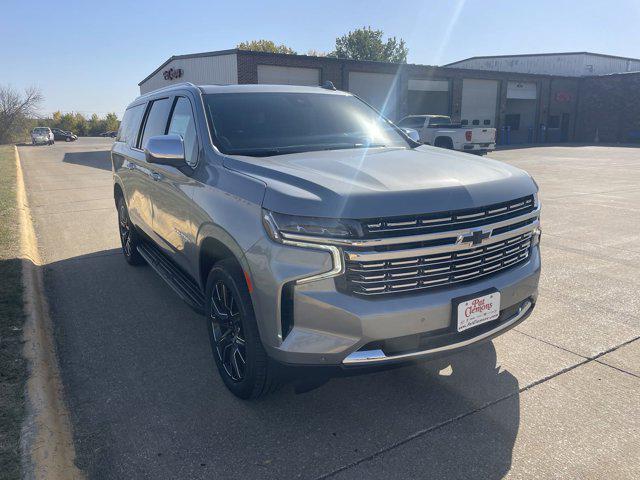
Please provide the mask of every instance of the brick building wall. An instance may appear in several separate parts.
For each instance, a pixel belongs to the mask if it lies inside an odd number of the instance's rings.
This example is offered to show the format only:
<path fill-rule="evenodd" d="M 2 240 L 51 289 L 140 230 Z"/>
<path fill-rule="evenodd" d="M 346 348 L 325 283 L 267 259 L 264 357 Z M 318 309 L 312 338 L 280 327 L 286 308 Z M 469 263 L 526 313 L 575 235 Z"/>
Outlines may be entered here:
<path fill-rule="evenodd" d="M 578 98 L 577 115 L 578 121 L 576 127 L 575 137 L 577 141 L 586 142 L 593 142 L 598 141 L 607 143 L 612 142 L 640 142 L 640 94 L 640 72 L 636 73 L 618 74 L 598 77 L 587 77 L 581 80 Z"/>
<path fill-rule="evenodd" d="M 397 76 L 397 99 L 393 117 L 400 118 L 410 113 L 409 100 L 409 80 L 437 80 L 449 82 L 449 113 L 455 123 L 461 121 L 463 79 L 496 80 L 498 84 L 495 125 L 499 132 L 505 123 L 505 116 L 510 113 L 507 92 L 508 82 L 535 83 L 537 94 L 535 109 L 534 132 L 529 138 L 535 142 L 556 142 L 569 141 L 594 142 L 597 136 L 600 142 L 619 142 L 640 141 L 640 96 L 634 93 L 640 91 L 640 72 L 581 78 L 430 66 L 423 65 L 360 61 L 331 58 L 233 50 L 223 52 L 237 54 L 237 82 L 241 84 L 258 84 L 258 65 L 314 68 L 320 70 L 320 82 L 332 81 L 337 89 L 349 91 L 349 72 L 360 72 L 392 74 Z M 184 55 L 186 59 L 210 54 Z"/>
<path fill-rule="evenodd" d="M 443 80 L 450 82 L 450 114 L 454 122 L 460 122 L 462 98 L 462 80 L 466 78 L 495 80 L 499 82 L 499 93 L 496 109 L 496 125 L 498 129 L 504 124 L 507 85 L 509 81 L 537 83 L 538 91 L 538 105 L 537 125 L 546 123 L 551 95 L 550 89 L 553 77 L 545 75 L 536 75 L 507 72 L 498 72 L 409 64 L 393 64 L 381 62 L 356 61 L 324 57 L 315 57 L 300 55 L 291 55 L 244 51 L 238 51 L 238 83 L 254 84 L 258 82 L 258 65 L 273 65 L 291 67 L 320 68 L 321 82 L 332 81 L 336 88 L 342 90 L 349 90 L 349 72 L 385 73 L 398 75 L 398 118 L 408 114 L 408 83 L 410 79 Z M 536 141 L 539 132 L 536 128 Z"/>

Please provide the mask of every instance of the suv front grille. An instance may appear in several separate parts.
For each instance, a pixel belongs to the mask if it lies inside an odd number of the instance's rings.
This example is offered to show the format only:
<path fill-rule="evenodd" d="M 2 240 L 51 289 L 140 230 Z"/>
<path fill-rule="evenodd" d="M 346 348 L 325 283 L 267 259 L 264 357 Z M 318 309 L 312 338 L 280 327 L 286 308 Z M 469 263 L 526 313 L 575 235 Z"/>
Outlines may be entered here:
<path fill-rule="evenodd" d="M 539 207 L 532 195 L 511 201 L 479 208 L 416 217 L 412 220 L 396 218 L 365 222 L 365 230 L 371 233 L 372 228 L 378 228 L 380 233 L 374 237 L 344 247 L 344 275 L 336 279 L 338 288 L 348 293 L 363 296 L 378 296 L 446 287 L 450 285 L 475 281 L 515 267 L 528 261 L 539 234 Z M 391 230 L 395 230 L 394 235 L 390 236 Z"/>
<path fill-rule="evenodd" d="M 436 288 L 456 283 L 467 282 L 508 269 L 526 261 L 529 257 L 532 243 L 532 233 L 531 232 L 486 246 L 460 250 L 453 252 L 411 257 L 382 261 L 346 262 L 346 281 L 348 290 L 358 295 L 376 295 Z"/>

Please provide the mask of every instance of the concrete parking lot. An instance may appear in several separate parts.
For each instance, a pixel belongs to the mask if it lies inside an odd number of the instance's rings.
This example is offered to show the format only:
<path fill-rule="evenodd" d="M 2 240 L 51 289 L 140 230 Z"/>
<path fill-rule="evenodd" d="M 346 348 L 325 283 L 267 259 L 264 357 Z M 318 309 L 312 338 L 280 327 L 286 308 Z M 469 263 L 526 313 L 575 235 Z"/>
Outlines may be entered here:
<path fill-rule="evenodd" d="M 495 152 L 489 155 L 528 170 L 540 184 L 543 207 L 543 269 L 537 309 L 527 321 L 504 336 L 446 360 L 358 377 L 335 379 L 314 391 L 297 395 L 288 387 L 259 402 L 240 402 L 226 390 L 213 366 L 204 320 L 190 310 L 150 268 L 130 268 L 120 255 L 108 152 L 112 140 L 82 138 L 73 144 L 19 148 L 40 247 L 46 264 L 44 274 L 67 402 L 71 414 L 78 466 L 91 478 L 386 478 L 640 478 L 640 232 L 640 149 L 602 146 L 535 147 Z"/>

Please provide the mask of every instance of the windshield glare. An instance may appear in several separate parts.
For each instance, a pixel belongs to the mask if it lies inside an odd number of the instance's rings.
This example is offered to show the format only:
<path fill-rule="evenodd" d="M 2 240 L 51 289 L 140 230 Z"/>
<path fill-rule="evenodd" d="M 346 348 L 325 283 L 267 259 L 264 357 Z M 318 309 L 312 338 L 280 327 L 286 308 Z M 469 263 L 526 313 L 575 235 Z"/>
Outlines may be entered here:
<path fill-rule="evenodd" d="M 48 133 L 48 130 L 45 128 L 37 128 L 32 131 L 36 134 L 44 134 Z"/>
<path fill-rule="evenodd" d="M 409 148 L 408 142 L 383 118 L 374 110 L 354 96 L 317 93 L 230 93 L 205 95 L 205 102 L 214 140 L 221 151 L 227 154 L 266 156 L 304 151 L 375 147 L 381 146 Z"/>

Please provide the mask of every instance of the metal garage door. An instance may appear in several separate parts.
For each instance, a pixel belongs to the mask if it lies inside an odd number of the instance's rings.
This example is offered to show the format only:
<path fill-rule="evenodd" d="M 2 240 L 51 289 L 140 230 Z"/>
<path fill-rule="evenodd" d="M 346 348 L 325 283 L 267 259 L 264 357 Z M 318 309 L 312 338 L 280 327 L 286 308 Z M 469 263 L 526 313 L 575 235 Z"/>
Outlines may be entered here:
<path fill-rule="evenodd" d="M 384 115 L 392 119 L 397 119 L 397 105 L 398 101 L 397 84 L 397 77 L 393 74 L 388 74 L 361 72 L 350 72 L 348 87 L 349 91 L 357 95 L 371 105 L 383 112 Z"/>
<path fill-rule="evenodd" d="M 537 87 L 536 83 L 524 82 L 517 82 L 509 81 L 507 85 L 507 99 L 518 99 L 535 100 L 537 97 Z"/>
<path fill-rule="evenodd" d="M 449 81 L 443 80 L 409 79 L 408 84 L 408 114 L 435 114 L 448 115 L 450 112 Z"/>
<path fill-rule="evenodd" d="M 318 86 L 320 83 L 320 69 L 314 68 L 288 67 L 269 65 L 258 65 L 257 70 L 259 84 L 278 84 L 291 85 Z"/>
<path fill-rule="evenodd" d="M 498 81 L 492 80 L 463 79 L 461 118 L 463 124 L 486 126 L 495 126 L 498 89 Z"/>

